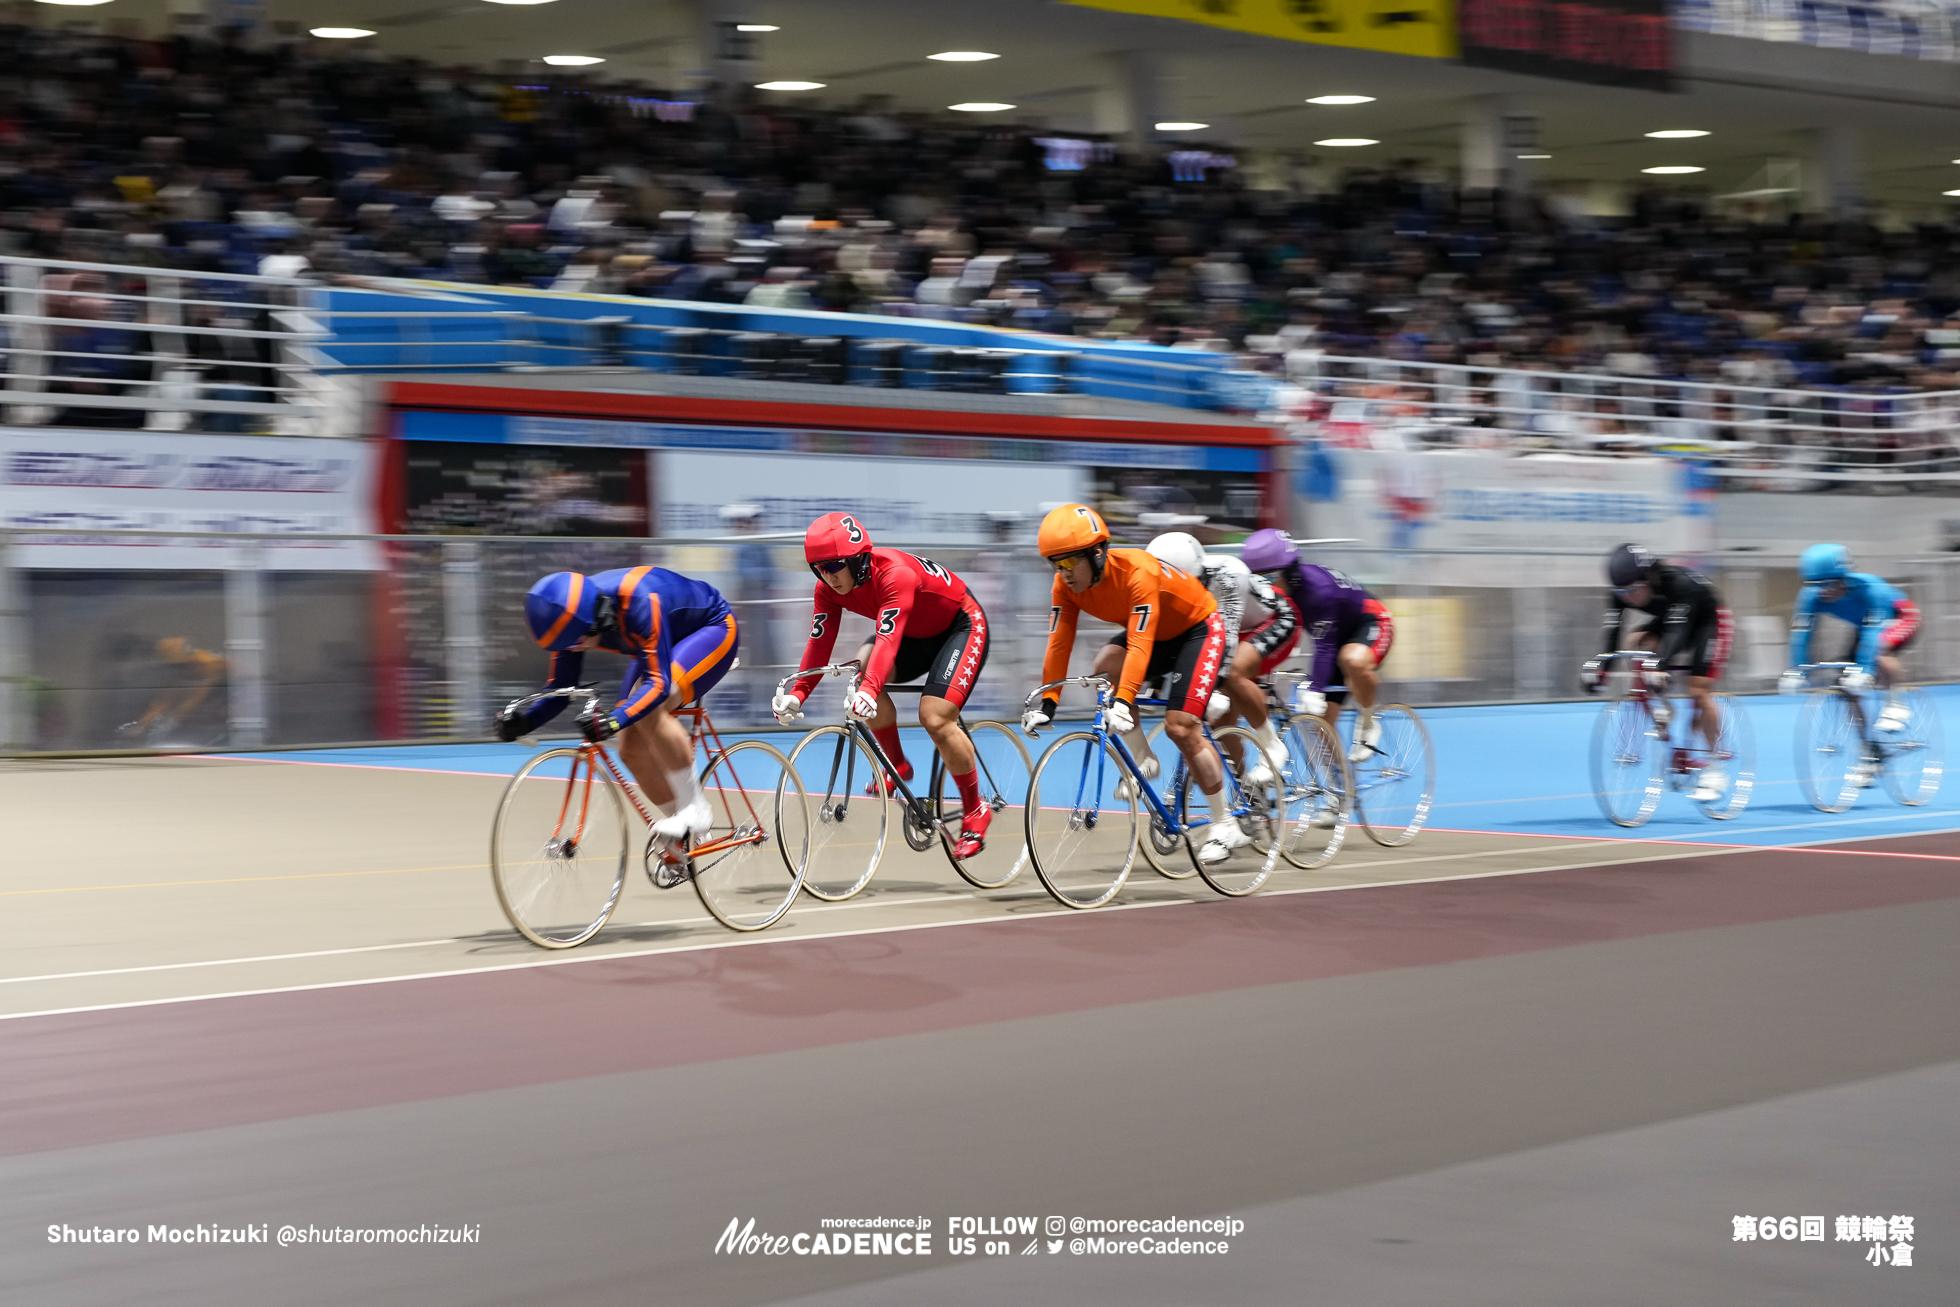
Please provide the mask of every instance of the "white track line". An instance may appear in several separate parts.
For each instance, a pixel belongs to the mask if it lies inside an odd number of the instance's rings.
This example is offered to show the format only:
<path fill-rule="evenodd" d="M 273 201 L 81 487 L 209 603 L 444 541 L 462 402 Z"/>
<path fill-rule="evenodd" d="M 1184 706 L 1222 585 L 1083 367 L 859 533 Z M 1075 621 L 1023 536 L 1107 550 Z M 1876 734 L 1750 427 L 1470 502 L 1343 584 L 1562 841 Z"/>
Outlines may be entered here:
<path fill-rule="evenodd" d="M 806 935 L 769 932 L 674 946 L 569 956 L 551 956 L 507 964 L 234 991 L 0 1014 L 0 1021 L 383 984 L 625 960 L 776 943 L 827 940 L 905 931 L 1047 920 L 1068 913 L 1058 905 L 1038 913 L 876 926 Z M 1635 865 L 1649 861 L 1664 861 L 1678 855 L 1657 853 L 1653 858 L 1633 858 L 1606 864 L 1589 861 L 1428 877 L 1262 891 L 1255 898 L 1330 893 Z M 1219 906 L 1231 900 L 1208 901 L 1182 898 L 1139 903 L 1117 903 L 1093 910 L 1093 915 L 1174 907 Z M 827 905 L 837 909 L 945 902 L 979 896 L 971 891 L 949 896 Z M 471 936 L 452 939 L 305 954 L 277 955 L 267 961 L 461 942 Z M 1723 846 L 1700 855 L 1718 857 L 1750 852 L 1805 852 L 1804 846 L 1742 846 Z M 1492 855 L 1508 851 L 1499 849 L 1476 854 L 1434 855 L 1374 864 L 1379 867 Z M 1588 841 L 1575 847 L 1625 846 L 1626 840 Z M 131 970 L 162 970 L 182 966 L 223 965 L 237 959 Z M 14 978 L 18 980 L 59 979 L 51 976 Z M 1957 860 L 1931 854 L 1929 860 Z"/>

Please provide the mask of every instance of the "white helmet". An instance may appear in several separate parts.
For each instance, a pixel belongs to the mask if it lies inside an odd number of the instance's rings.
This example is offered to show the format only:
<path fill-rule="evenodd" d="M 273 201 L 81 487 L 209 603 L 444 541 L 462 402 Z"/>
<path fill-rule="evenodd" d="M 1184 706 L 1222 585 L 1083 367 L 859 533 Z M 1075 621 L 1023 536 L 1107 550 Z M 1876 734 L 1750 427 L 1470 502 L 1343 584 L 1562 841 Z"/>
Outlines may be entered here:
<path fill-rule="evenodd" d="M 1205 568 L 1205 552 L 1201 543 L 1193 536 L 1184 532 L 1172 532 L 1158 535 L 1148 543 L 1147 551 L 1161 562 L 1168 564 L 1196 579 L 1203 580 Z"/>

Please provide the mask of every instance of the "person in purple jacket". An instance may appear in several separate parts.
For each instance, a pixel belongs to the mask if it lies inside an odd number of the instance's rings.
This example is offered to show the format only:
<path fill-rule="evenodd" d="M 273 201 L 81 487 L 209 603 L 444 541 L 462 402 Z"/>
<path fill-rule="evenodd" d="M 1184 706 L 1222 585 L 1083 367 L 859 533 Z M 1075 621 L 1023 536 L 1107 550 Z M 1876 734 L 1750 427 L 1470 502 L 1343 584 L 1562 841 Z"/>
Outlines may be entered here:
<path fill-rule="evenodd" d="M 1266 575 L 1298 612 L 1301 627 L 1313 642 L 1311 676 L 1296 689 L 1294 708 L 1303 714 L 1325 715 L 1330 691 L 1352 691 L 1360 712 L 1350 759 L 1360 763 L 1372 755 L 1382 731 L 1373 714 L 1379 683 L 1378 669 L 1393 643 L 1393 617 L 1386 607 L 1350 578 L 1336 570 L 1303 562 L 1294 543 L 1280 531 L 1265 528 L 1247 537 L 1241 556 L 1249 570 Z M 1330 723 L 1338 720 L 1338 704 Z"/>

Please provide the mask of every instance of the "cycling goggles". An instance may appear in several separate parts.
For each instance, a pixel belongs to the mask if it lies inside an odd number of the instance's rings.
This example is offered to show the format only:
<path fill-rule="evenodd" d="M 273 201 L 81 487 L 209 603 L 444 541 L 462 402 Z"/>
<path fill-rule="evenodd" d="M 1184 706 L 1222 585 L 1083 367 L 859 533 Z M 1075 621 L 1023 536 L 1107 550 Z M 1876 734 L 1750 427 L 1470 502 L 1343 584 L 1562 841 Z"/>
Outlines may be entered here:
<path fill-rule="evenodd" d="M 1091 561 L 1094 552 L 1093 548 L 1050 557 L 1047 559 L 1056 572 L 1061 573 L 1071 572 L 1077 563 Z"/>
<path fill-rule="evenodd" d="M 833 575 L 850 566 L 852 560 L 848 558 L 841 558 L 814 563 L 810 566 L 815 570 L 826 575 Z"/>

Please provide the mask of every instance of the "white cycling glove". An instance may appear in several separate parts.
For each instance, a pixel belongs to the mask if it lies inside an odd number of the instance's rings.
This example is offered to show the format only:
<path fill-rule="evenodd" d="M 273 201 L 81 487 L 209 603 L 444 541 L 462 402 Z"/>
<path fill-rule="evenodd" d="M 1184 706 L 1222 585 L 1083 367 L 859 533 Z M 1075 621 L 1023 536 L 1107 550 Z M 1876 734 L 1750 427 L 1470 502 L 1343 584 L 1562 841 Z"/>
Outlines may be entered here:
<path fill-rule="evenodd" d="M 1130 704 L 1120 700 L 1111 702 L 1106 715 L 1106 721 L 1109 728 L 1119 734 L 1130 734 L 1136 727 L 1135 710 Z"/>
<path fill-rule="evenodd" d="M 859 721 L 869 721 L 878 713 L 878 698 L 861 689 L 853 692 L 848 698 L 846 708 L 847 714 L 852 718 Z"/>
<path fill-rule="evenodd" d="M 1777 687 L 1779 693 L 1788 695 L 1798 693 L 1806 686 L 1807 678 L 1803 672 L 1794 668 L 1785 671 L 1779 677 Z"/>
<path fill-rule="evenodd" d="M 1295 712 L 1305 715 L 1319 717 L 1324 716 L 1327 706 L 1327 701 L 1324 693 L 1302 687 L 1296 693 L 1294 699 Z"/>
<path fill-rule="evenodd" d="M 1052 723 L 1052 714 L 1045 705 L 1027 710 L 1020 719 L 1023 730 L 1031 736 L 1037 735 L 1039 731 Z"/>
<path fill-rule="evenodd" d="M 788 725 L 802 718 L 802 702 L 792 694 L 779 693 L 771 700 L 771 710 L 779 724 Z"/>

